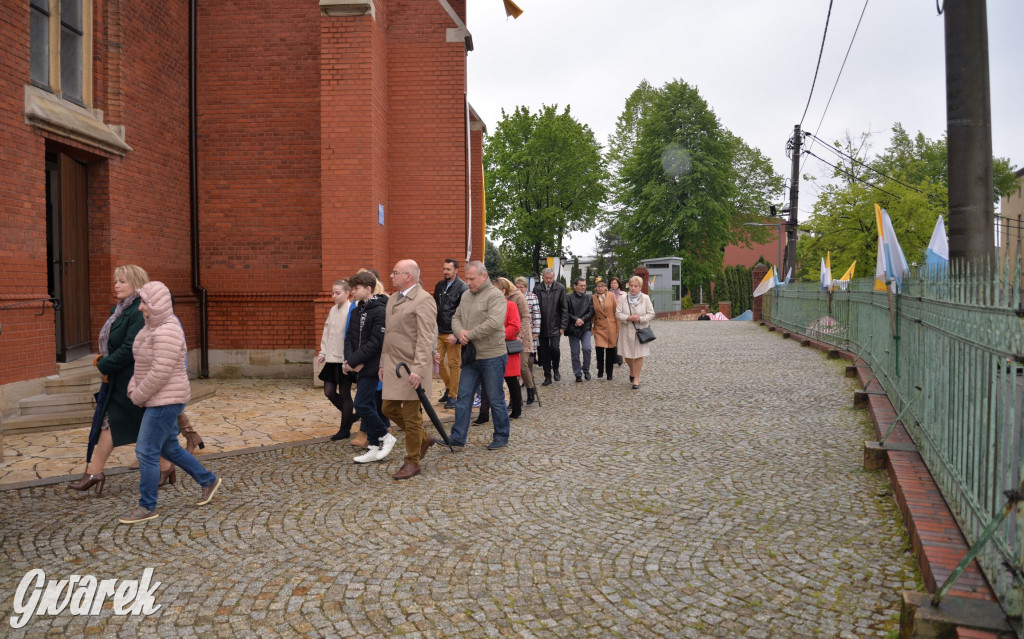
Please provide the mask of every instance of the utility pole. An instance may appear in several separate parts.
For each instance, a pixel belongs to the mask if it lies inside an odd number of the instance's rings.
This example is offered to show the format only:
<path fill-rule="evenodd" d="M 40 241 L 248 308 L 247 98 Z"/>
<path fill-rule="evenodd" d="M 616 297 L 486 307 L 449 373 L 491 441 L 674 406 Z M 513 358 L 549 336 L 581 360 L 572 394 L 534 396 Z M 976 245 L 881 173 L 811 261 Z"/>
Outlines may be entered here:
<path fill-rule="evenodd" d="M 947 105 L 947 133 L 949 232 L 950 261 L 969 261 L 978 263 L 994 254 L 994 223 L 991 113 L 987 36 L 987 13 L 985 0 L 947 0 L 944 4 L 945 52 Z"/>
<path fill-rule="evenodd" d="M 787 227 L 786 259 L 780 276 L 780 280 L 785 277 L 788 272 L 788 268 L 793 268 L 795 272 L 798 216 L 798 200 L 800 177 L 800 163 L 802 136 L 800 125 L 796 124 L 794 128 L 793 136 L 786 147 L 791 151 L 792 167 L 790 189 L 790 215 Z"/>

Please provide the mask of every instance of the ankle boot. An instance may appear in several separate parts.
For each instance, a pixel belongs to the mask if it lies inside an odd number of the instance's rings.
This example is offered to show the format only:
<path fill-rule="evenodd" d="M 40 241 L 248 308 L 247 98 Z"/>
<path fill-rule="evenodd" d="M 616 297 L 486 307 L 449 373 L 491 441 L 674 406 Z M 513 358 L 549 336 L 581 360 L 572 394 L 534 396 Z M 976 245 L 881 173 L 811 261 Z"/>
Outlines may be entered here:
<path fill-rule="evenodd" d="M 206 447 L 202 437 L 192 427 L 188 418 L 183 412 L 178 417 L 179 429 L 186 440 L 185 450 L 192 454 L 196 447 L 203 449 Z"/>
<path fill-rule="evenodd" d="M 481 424 L 485 423 L 489 421 L 489 413 L 487 412 L 481 411 L 477 419 L 472 423 L 477 424 Z"/>
<path fill-rule="evenodd" d="M 535 399 L 535 388 L 527 388 L 527 397 L 526 404 L 529 405 L 533 403 Z"/>
<path fill-rule="evenodd" d="M 97 495 L 101 495 L 105 482 L 105 475 L 102 471 L 97 474 L 84 473 L 82 477 L 76 482 L 72 482 L 68 484 L 67 488 L 72 490 L 81 491 L 86 491 L 95 485 L 96 487 L 95 491 Z"/>
<path fill-rule="evenodd" d="M 163 487 L 164 485 L 176 483 L 176 468 L 177 467 L 173 466 L 166 471 L 161 470 L 160 474 L 160 478 L 158 484 L 158 488 Z"/>

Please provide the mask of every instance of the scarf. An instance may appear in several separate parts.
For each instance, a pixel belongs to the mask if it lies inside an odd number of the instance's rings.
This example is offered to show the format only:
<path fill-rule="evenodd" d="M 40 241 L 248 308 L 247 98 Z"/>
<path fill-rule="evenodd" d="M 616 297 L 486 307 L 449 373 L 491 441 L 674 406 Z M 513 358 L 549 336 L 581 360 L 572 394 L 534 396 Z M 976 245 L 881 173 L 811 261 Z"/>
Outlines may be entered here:
<path fill-rule="evenodd" d="M 133 303 L 138 297 L 137 291 L 130 296 L 118 302 L 113 311 L 106 321 L 101 329 L 98 340 L 99 349 L 101 356 L 109 356 L 108 342 L 112 325 L 121 315 L 125 309 Z"/>
<path fill-rule="evenodd" d="M 634 305 L 638 305 L 641 299 L 642 294 L 638 294 L 638 295 L 634 297 L 633 295 L 629 294 L 628 297 L 628 301 L 629 303 Z"/>

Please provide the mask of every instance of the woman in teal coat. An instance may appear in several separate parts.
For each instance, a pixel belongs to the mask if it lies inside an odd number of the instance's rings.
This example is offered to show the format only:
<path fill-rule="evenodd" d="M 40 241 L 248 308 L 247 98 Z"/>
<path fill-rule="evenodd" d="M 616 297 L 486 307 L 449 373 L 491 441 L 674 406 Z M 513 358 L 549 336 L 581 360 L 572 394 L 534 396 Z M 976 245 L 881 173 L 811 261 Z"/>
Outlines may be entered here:
<path fill-rule="evenodd" d="M 104 374 L 107 384 L 103 425 L 91 459 L 87 465 L 85 473 L 79 481 L 68 484 L 69 489 L 84 491 L 94 486 L 97 494 L 101 494 L 105 481 L 104 466 L 114 447 L 136 443 L 143 414 L 145 409 L 134 404 L 127 396 L 128 384 L 134 373 L 134 360 L 132 349 L 136 335 L 145 325 L 145 320 L 139 308 L 140 301 L 137 290 L 149 281 L 147 272 L 137 265 L 123 265 L 114 270 L 114 292 L 118 301 L 100 332 L 99 339 L 100 354 L 95 363 L 99 371 Z M 173 467 L 168 461 L 161 458 L 162 479 L 169 475 Z"/>

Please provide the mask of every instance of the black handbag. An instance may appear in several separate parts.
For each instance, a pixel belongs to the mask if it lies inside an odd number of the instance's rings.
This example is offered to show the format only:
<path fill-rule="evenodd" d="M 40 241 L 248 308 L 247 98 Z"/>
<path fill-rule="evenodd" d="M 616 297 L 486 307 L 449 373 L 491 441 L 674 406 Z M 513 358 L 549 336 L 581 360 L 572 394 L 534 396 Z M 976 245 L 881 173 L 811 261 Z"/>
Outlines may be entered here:
<path fill-rule="evenodd" d="M 463 345 L 461 352 L 461 362 L 463 366 L 471 364 L 476 361 L 476 348 L 472 341 L 470 341 Z"/>
<path fill-rule="evenodd" d="M 645 344 L 654 341 L 656 338 L 652 328 L 648 326 L 643 328 L 638 327 L 634 321 L 633 323 L 637 338 L 641 344 Z M 632 304 L 627 301 L 631 311 L 633 310 Z"/>
<path fill-rule="evenodd" d="M 638 328 L 634 322 L 634 326 L 636 329 L 637 338 L 640 343 L 645 344 L 655 340 L 656 337 L 651 327 Z"/>
<path fill-rule="evenodd" d="M 518 339 L 511 340 L 506 340 L 506 346 L 508 354 L 518 354 L 523 352 L 523 343 Z"/>

